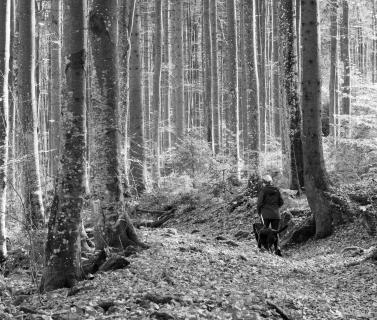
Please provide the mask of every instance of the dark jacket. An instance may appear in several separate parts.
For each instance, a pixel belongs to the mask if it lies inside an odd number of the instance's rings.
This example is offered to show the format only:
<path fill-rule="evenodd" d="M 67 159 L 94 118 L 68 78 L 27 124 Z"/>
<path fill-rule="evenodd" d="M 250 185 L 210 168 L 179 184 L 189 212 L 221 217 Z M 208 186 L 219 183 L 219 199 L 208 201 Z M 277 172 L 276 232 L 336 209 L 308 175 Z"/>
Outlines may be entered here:
<path fill-rule="evenodd" d="M 284 203 L 280 192 L 278 188 L 272 185 L 265 185 L 259 193 L 258 198 L 257 206 L 258 214 L 261 215 L 265 219 L 280 219 L 281 217 L 279 209 Z"/>

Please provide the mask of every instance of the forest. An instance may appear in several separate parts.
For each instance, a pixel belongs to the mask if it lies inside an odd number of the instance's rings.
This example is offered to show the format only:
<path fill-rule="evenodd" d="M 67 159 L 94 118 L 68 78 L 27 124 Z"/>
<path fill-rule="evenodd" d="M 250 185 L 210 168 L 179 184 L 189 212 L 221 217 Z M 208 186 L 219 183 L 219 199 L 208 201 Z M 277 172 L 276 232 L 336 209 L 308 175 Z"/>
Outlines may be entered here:
<path fill-rule="evenodd" d="M 377 319 L 377 266 L 377 0 L 0 0 L 0 319 L 256 319 Z M 281 196 L 273 217 L 265 216 L 267 186 Z M 274 238 L 275 249 L 261 243 L 264 231 Z M 276 220 L 280 228 L 269 228 L 269 220 Z"/>

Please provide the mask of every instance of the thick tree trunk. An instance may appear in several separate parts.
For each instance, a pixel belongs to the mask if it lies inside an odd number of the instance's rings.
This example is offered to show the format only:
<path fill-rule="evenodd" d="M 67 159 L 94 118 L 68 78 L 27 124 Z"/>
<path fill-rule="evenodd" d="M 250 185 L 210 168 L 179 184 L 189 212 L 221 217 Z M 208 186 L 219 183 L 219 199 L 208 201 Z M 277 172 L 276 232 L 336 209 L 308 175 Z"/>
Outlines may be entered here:
<path fill-rule="evenodd" d="M 258 57 L 257 35 L 256 14 L 256 0 L 245 1 L 245 26 L 249 31 L 247 34 L 247 44 L 246 51 L 249 82 L 250 86 L 249 91 L 249 101 L 248 103 L 250 107 L 248 111 L 250 115 L 250 122 L 249 126 L 250 138 L 250 165 L 254 170 L 255 172 L 259 172 L 260 141 L 260 102 L 259 95 L 260 91 L 259 84 Z"/>
<path fill-rule="evenodd" d="M 1 1 L 0 8 L 0 88 L 0 117 L 3 121 L 0 121 L 0 145 L 3 150 L 0 157 L 0 263 L 7 257 L 6 234 L 6 192 L 8 155 L 9 127 L 8 118 L 9 120 L 9 94 L 8 81 L 10 53 L 10 28 L 11 30 L 10 21 L 11 0 Z"/>
<path fill-rule="evenodd" d="M 283 84 L 284 83 L 286 106 L 289 116 L 288 123 L 289 121 L 290 159 L 291 180 L 290 187 L 299 191 L 304 184 L 303 169 L 302 147 L 301 136 L 301 110 L 299 100 L 299 95 L 297 89 L 298 76 L 297 59 L 296 33 L 295 18 L 295 8 L 293 0 L 282 0 L 280 8 L 280 25 L 281 43 L 283 43 L 282 51 L 284 74 Z"/>
<path fill-rule="evenodd" d="M 165 0 L 165 9 L 163 13 L 163 29 L 164 35 L 165 57 L 165 72 L 164 85 L 165 89 L 164 104 L 164 116 L 163 121 L 165 122 L 164 142 L 164 146 L 165 150 L 170 149 L 171 147 L 171 93 L 171 74 L 170 70 L 171 60 L 171 40 L 170 31 L 171 27 L 170 16 L 170 0 Z"/>
<path fill-rule="evenodd" d="M 179 142 L 183 137 L 186 125 L 185 119 L 184 90 L 184 66 L 183 35 L 183 1 L 179 0 L 171 0 L 172 6 L 172 70 L 172 103 L 175 109 L 175 114 L 176 138 Z"/>
<path fill-rule="evenodd" d="M 23 169 L 23 192 L 25 207 L 26 222 L 28 227 L 35 228 L 45 223 L 44 210 L 42 199 L 39 158 L 38 145 L 37 120 L 37 108 L 35 75 L 36 63 L 35 22 L 35 5 L 34 1 L 21 1 L 18 3 L 19 9 L 19 33 L 20 41 L 18 63 L 18 85 L 20 109 L 20 115 L 22 126 L 22 156 L 25 157 Z"/>
<path fill-rule="evenodd" d="M 239 95 L 238 72 L 238 46 L 237 42 L 238 36 L 237 28 L 236 9 L 236 4 L 235 0 L 227 0 L 228 33 L 228 41 L 229 51 L 228 55 L 229 59 L 229 80 L 230 102 L 230 110 L 231 114 L 230 121 L 230 128 L 235 140 L 234 139 L 235 147 L 234 145 L 235 150 L 233 151 L 235 154 L 236 170 L 239 174 L 240 167 L 239 167 L 241 158 L 240 157 L 239 124 Z"/>
<path fill-rule="evenodd" d="M 117 50 L 118 40 L 118 8 L 115 1 L 99 0 L 94 0 L 89 16 L 89 29 L 91 41 L 93 60 L 93 80 L 91 126 L 96 131 L 92 134 L 91 155 L 91 176 L 92 200 L 100 202 L 98 217 L 96 248 L 101 249 L 107 246 L 121 246 L 126 247 L 128 243 L 122 241 L 124 233 L 119 235 L 115 227 L 118 220 L 123 216 L 129 222 L 124 206 L 123 195 L 123 187 L 121 181 L 121 163 L 122 165 L 120 126 L 119 121 L 121 113 L 118 106 L 119 96 L 118 54 Z M 134 236 L 132 242 L 139 243 L 135 232 L 126 234 Z M 127 30 L 131 30 L 132 22 Z M 132 223 L 129 228 L 133 229 Z"/>
<path fill-rule="evenodd" d="M 139 194 L 145 190 L 145 166 L 144 121 L 142 103 L 142 88 L 140 46 L 140 22 L 138 10 L 136 10 L 131 37 L 131 51 L 129 67 L 129 73 L 130 79 L 129 84 L 130 88 L 129 95 L 129 111 L 130 121 L 129 128 L 130 146 L 129 159 L 130 163 L 129 178 L 130 182 L 134 187 L 135 191 Z M 154 160 L 157 161 L 158 158 Z"/>
<path fill-rule="evenodd" d="M 85 138 L 86 112 L 85 93 L 86 79 L 85 75 L 86 69 L 86 52 L 85 29 L 86 7 L 84 1 L 71 0 L 64 3 L 65 29 L 63 48 L 66 63 L 65 72 L 66 91 L 63 98 L 62 127 L 62 151 L 60 160 L 61 168 L 58 185 L 58 190 L 55 196 L 50 216 L 46 249 L 46 265 L 41 286 L 42 290 L 49 291 L 64 287 L 71 287 L 81 278 L 81 252 L 80 237 L 81 215 L 84 194 L 85 160 L 86 151 Z"/>
<path fill-rule="evenodd" d="M 310 0 L 302 0 L 302 21 L 307 22 L 302 27 L 302 36 L 303 56 L 302 54 L 303 68 L 302 95 L 303 99 L 303 133 L 304 171 L 305 187 L 308 200 L 311 210 L 314 215 L 316 227 L 316 238 L 322 238 L 331 234 L 332 230 L 332 219 L 329 202 L 325 196 L 325 192 L 329 191 L 329 181 L 324 162 L 322 142 L 321 119 L 321 81 L 319 57 L 318 13 L 318 0 L 314 1 Z"/>

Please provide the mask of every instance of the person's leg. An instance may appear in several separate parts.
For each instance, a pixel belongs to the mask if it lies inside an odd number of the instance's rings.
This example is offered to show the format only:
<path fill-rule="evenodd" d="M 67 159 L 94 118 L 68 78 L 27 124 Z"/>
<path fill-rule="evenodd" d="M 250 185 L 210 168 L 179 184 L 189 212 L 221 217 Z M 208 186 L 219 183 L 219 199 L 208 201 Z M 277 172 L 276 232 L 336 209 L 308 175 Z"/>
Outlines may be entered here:
<path fill-rule="evenodd" d="M 263 220 L 264 222 L 265 229 L 266 228 L 268 228 L 271 222 L 271 221 L 272 220 L 267 218 Z"/>

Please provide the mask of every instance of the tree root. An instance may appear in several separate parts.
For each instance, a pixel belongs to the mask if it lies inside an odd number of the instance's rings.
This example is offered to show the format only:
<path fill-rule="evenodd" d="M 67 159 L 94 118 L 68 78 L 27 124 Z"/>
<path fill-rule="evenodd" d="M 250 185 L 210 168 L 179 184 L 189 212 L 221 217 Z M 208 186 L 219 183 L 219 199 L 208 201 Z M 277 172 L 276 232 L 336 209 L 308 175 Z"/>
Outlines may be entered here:
<path fill-rule="evenodd" d="M 273 301 L 267 300 L 266 299 L 266 303 L 270 306 L 274 308 L 280 315 L 284 320 L 292 320 L 292 318 L 288 315 L 286 311 L 279 306 L 272 302 Z"/>

